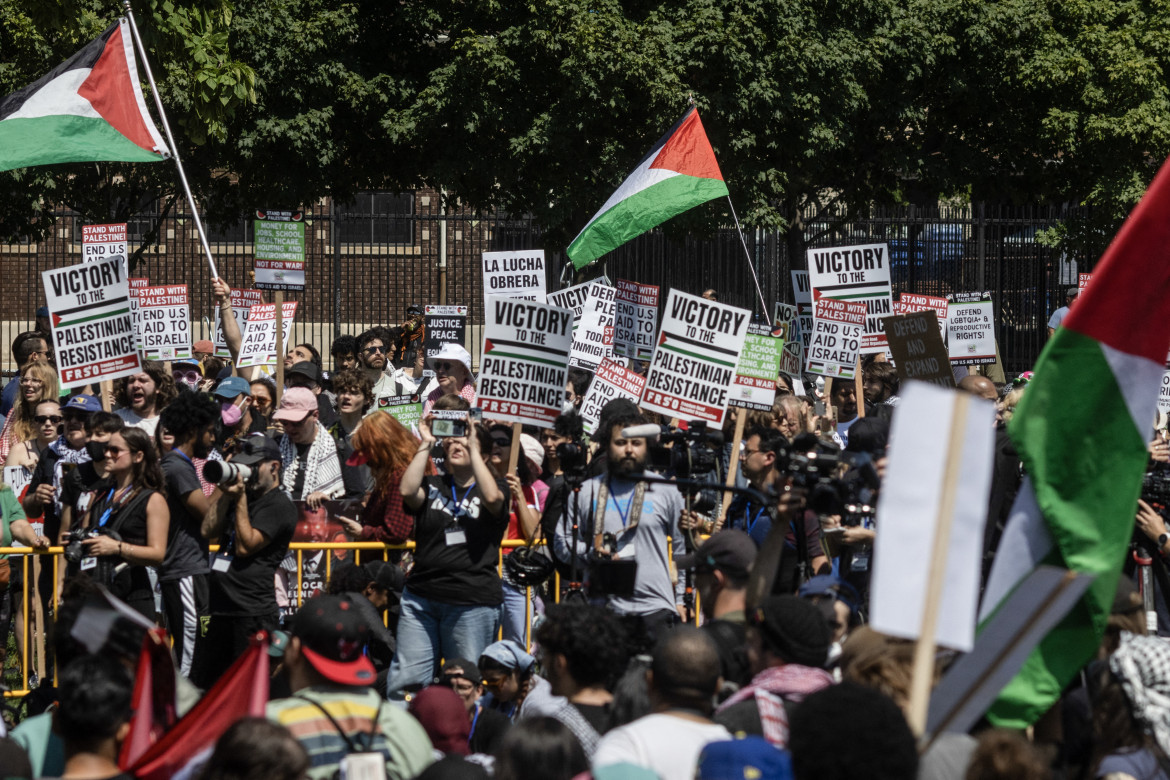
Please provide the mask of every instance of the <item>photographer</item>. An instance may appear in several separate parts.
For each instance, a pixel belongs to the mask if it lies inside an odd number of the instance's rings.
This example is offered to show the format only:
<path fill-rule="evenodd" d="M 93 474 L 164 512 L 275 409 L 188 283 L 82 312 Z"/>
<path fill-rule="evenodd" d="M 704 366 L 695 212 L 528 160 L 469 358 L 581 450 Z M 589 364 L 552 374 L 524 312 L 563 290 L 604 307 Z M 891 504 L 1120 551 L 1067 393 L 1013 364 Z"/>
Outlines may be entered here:
<path fill-rule="evenodd" d="M 1136 527 L 1142 536 L 1135 538 L 1138 543 L 1132 556 L 1127 559 L 1127 571 L 1132 569 L 1135 559 L 1139 557 L 1150 562 L 1153 586 L 1153 606 L 1157 616 L 1157 636 L 1170 636 L 1170 609 L 1167 604 L 1167 596 L 1165 589 L 1167 582 L 1166 556 L 1170 553 L 1170 530 L 1161 511 L 1143 498 L 1139 499 L 1136 517 Z"/>
<path fill-rule="evenodd" d="M 220 548 L 213 558 L 209 584 L 210 618 L 204 640 L 197 645 L 191 681 L 204 689 L 209 688 L 247 648 L 251 636 L 259 630 L 272 631 L 279 625 L 274 585 L 275 572 L 286 553 L 296 526 L 297 512 L 293 503 L 280 488 L 281 454 L 279 444 L 263 434 L 253 434 L 242 443 L 240 450 L 227 466 L 208 467 L 209 478 L 222 475 L 219 500 L 211 504 L 203 520 L 201 531 L 206 540 L 220 539 Z M 246 467 L 247 473 L 237 472 L 238 467 Z"/>

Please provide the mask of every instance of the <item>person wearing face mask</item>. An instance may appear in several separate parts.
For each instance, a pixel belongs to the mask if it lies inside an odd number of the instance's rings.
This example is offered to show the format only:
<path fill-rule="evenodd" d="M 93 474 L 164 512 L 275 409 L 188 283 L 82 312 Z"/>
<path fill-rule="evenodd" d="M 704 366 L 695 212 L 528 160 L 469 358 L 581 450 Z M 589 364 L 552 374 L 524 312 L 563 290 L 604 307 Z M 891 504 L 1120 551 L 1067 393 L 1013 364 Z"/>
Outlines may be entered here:
<path fill-rule="evenodd" d="M 198 389 L 200 383 L 203 379 L 202 368 L 200 362 L 193 360 L 180 360 L 172 362 L 172 377 L 177 388 L 186 388 L 193 391 Z"/>
<path fill-rule="evenodd" d="M 221 487 L 218 498 L 211 502 L 200 531 L 207 541 L 219 539 L 221 550 L 213 557 L 209 582 L 209 615 L 207 631 L 201 643 L 197 643 L 191 679 L 199 687 L 208 689 L 248 647 L 252 635 L 261 630 L 271 632 L 278 627 L 278 609 L 273 584 L 276 571 L 286 554 L 296 526 L 297 512 L 294 504 L 280 488 L 281 472 L 281 451 L 278 442 L 263 434 L 253 434 L 244 441 L 230 463 L 248 468 L 251 474 L 245 479 L 241 474 L 230 484 Z"/>
<path fill-rule="evenodd" d="M 222 379 L 213 394 L 220 407 L 220 423 L 217 427 L 216 447 L 225 457 L 236 453 L 240 444 L 246 437 L 254 433 L 266 433 L 268 426 L 268 421 L 256 408 L 251 397 L 252 389 L 248 381 L 241 377 L 235 376 Z"/>

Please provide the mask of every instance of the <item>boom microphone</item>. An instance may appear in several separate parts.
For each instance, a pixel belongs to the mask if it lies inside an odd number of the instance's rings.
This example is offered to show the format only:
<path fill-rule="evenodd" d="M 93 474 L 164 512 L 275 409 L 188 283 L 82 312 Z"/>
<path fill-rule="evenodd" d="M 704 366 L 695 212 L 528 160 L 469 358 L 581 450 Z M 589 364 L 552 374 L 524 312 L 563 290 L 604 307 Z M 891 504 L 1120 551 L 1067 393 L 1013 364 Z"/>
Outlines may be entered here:
<path fill-rule="evenodd" d="M 648 423 L 624 428 L 621 431 L 621 436 L 626 439 L 637 438 L 655 438 L 670 432 L 669 426 Z"/>

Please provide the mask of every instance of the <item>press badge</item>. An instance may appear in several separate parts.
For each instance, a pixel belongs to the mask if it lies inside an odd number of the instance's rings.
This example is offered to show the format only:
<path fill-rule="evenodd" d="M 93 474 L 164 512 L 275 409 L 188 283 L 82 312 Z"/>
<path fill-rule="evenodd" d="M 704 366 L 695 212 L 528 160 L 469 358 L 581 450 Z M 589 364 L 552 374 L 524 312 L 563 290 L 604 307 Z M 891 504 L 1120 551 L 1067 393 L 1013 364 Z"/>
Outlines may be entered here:
<path fill-rule="evenodd" d="M 339 770 L 339 780 L 383 780 L 387 775 L 385 758 L 382 753 L 354 753 L 343 758 L 340 763 Z"/>
<path fill-rule="evenodd" d="M 211 553 L 210 558 L 210 567 L 212 571 L 224 573 L 229 571 L 233 557 L 225 553 Z"/>
<path fill-rule="evenodd" d="M 870 560 L 870 552 L 866 550 L 867 551 L 855 553 L 851 563 L 851 571 L 856 572 L 863 572 L 868 571 Z"/>
<path fill-rule="evenodd" d="M 466 533 L 462 527 L 449 528 L 445 532 L 446 546 L 453 546 L 466 544 Z"/>
<path fill-rule="evenodd" d="M 97 558 L 91 556 L 82 558 L 79 565 L 80 571 L 87 571 L 93 569 L 97 566 Z"/>

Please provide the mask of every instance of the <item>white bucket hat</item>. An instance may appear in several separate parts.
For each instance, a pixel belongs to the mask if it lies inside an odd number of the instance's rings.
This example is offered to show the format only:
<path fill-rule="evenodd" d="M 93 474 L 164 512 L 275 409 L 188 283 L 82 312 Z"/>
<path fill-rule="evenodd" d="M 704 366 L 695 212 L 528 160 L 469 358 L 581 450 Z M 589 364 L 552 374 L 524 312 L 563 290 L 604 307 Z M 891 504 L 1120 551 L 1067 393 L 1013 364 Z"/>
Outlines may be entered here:
<path fill-rule="evenodd" d="M 462 346 L 454 343 L 443 343 L 438 351 L 429 361 L 432 370 L 436 361 L 449 361 L 461 363 L 466 369 L 469 379 L 472 375 L 471 360 L 471 354 Z"/>

